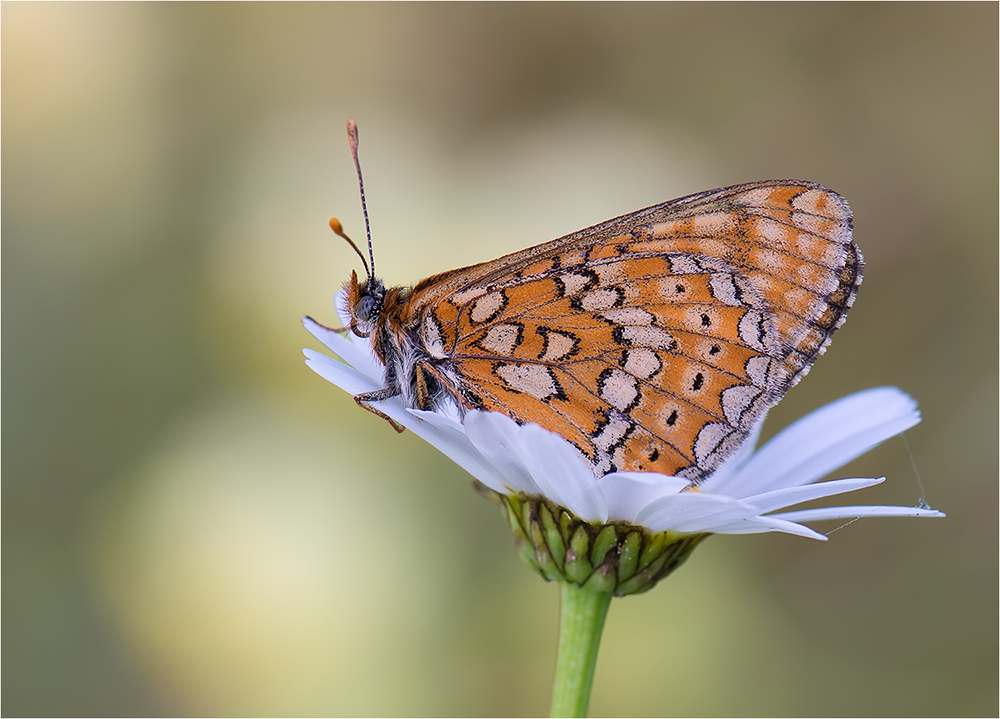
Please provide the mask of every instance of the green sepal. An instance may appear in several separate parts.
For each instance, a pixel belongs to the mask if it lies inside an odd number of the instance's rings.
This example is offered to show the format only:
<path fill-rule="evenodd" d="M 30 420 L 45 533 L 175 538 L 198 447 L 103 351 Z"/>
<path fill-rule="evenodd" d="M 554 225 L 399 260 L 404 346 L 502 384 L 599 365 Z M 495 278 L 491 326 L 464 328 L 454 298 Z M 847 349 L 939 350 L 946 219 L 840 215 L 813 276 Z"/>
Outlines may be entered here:
<path fill-rule="evenodd" d="M 612 524 L 603 526 L 593 543 L 591 555 L 591 562 L 593 566 L 597 567 L 601 565 L 610 550 L 618 545 L 617 527 Z"/>
<path fill-rule="evenodd" d="M 551 511 L 544 503 L 539 507 L 539 515 L 540 515 L 545 535 L 546 544 L 557 566 L 562 570 L 565 563 L 565 543 L 559 529 L 556 524 Z"/>
<path fill-rule="evenodd" d="M 554 581 L 559 581 L 563 576 L 561 568 L 553 557 L 546 540 L 546 535 L 536 507 L 528 505 L 527 518 L 528 534 L 534 546 L 536 563 L 547 580 Z"/>
<path fill-rule="evenodd" d="M 709 535 L 705 533 L 693 535 L 680 535 L 676 533 L 668 532 L 663 534 L 673 536 L 674 541 L 661 549 L 659 553 L 652 562 L 628 580 L 620 582 L 616 590 L 616 594 L 623 595 L 641 593 L 649 590 L 661 579 L 666 576 L 683 563 L 698 544 Z"/>
<path fill-rule="evenodd" d="M 500 505 L 504 512 L 505 518 L 515 540 L 515 549 L 522 562 L 537 572 L 543 572 L 534 559 L 536 551 L 533 544 L 525 532 L 519 512 L 520 504 L 504 500 L 505 498 L 501 497 Z"/>
<path fill-rule="evenodd" d="M 618 579 L 620 583 L 631 578 L 637 569 L 642 540 L 641 534 L 637 531 L 630 531 L 621 546 L 621 550 L 618 567 Z"/>
<path fill-rule="evenodd" d="M 641 553 L 637 567 L 638 570 L 644 570 L 652 564 L 663 552 L 668 540 L 667 533 L 654 535 L 645 543 Z"/>
<path fill-rule="evenodd" d="M 573 527 L 576 521 L 574 516 L 567 510 L 563 508 L 559 508 L 559 516 L 560 532 L 563 538 L 567 540 L 572 535 Z"/>
<path fill-rule="evenodd" d="M 610 561 L 599 566 L 592 572 L 590 576 L 581 586 L 590 591 L 601 593 L 614 593 L 617 585 L 616 570 L 615 563 Z"/>
<path fill-rule="evenodd" d="M 585 582 L 593 570 L 593 566 L 589 560 L 590 537 L 582 523 L 576 529 L 571 538 L 569 550 L 566 555 L 565 574 L 568 580 L 580 585 Z"/>

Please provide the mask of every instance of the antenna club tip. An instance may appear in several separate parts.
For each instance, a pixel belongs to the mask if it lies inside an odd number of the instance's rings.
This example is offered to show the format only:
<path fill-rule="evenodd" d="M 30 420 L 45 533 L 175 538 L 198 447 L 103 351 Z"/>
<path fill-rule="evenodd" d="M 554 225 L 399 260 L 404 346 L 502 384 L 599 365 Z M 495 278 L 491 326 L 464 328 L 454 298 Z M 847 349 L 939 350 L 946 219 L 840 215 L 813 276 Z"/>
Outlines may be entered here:
<path fill-rule="evenodd" d="M 356 146 L 358 142 L 358 129 L 356 121 L 352 118 L 349 118 L 346 125 L 347 129 L 347 133 L 350 140 L 353 146 Z"/>
<path fill-rule="evenodd" d="M 343 230 L 342 225 L 338 218 L 334 217 L 331 217 L 328 223 L 330 228 L 338 235 L 343 235 Z"/>

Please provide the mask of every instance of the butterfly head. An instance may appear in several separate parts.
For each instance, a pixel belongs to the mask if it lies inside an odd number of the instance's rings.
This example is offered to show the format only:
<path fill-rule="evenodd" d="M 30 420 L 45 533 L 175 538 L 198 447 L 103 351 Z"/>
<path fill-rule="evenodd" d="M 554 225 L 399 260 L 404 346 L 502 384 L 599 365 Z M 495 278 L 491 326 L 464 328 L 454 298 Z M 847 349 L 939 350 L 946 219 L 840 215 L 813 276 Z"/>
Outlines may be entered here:
<path fill-rule="evenodd" d="M 360 337 L 369 337 L 377 326 L 382 311 L 385 294 L 384 282 L 369 275 L 363 282 L 359 282 L 357 272 L 352 270 L 351 278 L 345 286 L 347 309 L 351 317 L 350 328 L 353 333 Z"/>

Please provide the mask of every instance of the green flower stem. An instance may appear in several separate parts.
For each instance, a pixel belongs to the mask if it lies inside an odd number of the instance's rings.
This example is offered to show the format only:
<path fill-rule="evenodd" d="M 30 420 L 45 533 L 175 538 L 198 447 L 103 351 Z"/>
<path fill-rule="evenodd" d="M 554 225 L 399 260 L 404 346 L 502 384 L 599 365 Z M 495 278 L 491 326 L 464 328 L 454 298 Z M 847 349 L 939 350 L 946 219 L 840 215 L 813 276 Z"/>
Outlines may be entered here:
<path fill-rule="evenodd" d="M 599 646 L 606 615 L 613 595 L 609 592 L 594 592 L 568 582 L 562 584 L 561 607 L 561 622 L 557 665 L 551 711 L 551 717 L 582 717 L 586 716 Z"/>

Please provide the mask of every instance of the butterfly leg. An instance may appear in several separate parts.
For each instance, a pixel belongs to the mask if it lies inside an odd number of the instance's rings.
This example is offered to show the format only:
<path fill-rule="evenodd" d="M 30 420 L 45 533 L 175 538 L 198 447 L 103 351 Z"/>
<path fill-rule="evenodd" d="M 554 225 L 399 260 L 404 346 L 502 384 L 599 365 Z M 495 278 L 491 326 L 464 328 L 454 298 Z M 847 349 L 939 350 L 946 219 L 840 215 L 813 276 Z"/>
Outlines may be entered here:
<path fill-rule="evenodd" d="M 405 432 L 405 428 L 396 422 L 387 415 L 370 404 L 370 403 L 387 399 L 396 395 L 388 387 L 383 389 L 369 392 L 360 393 L 354 396 L 356 403 L 362 408 L 380 417 L 385 420 L 399 433 Z"/>
<path fill-rule="evenodd" d="M 324 329 L 334 332 L 339 333 L 345 333 L 350 331 L 350 327 L 330 327 L 318 322 L 311 317 L 306 318 Z"/>
<path fill-rule="evenodd" d="M 417 394 L 417 402 L 420 409 L 435 410 L 435 393 L 440 397 L 441 392 L 445 393 L 451 397 L 459 408 L 469 405 L 454 385 L 453 381 L 448 378 L 439 368 L 427 361 L 418 361 L 415 365 L 414 370 Z M 437 387 L 432 387 L 430 380 L 434 381 Z"/>

